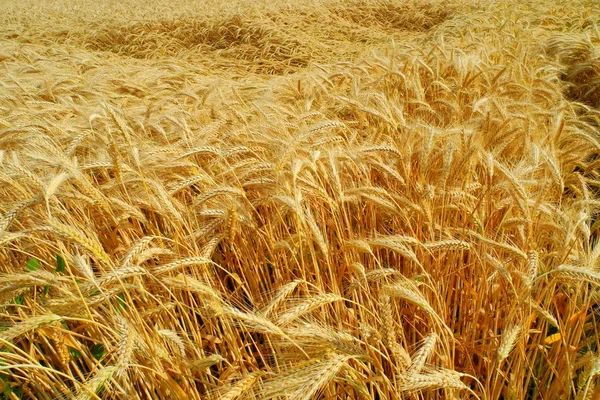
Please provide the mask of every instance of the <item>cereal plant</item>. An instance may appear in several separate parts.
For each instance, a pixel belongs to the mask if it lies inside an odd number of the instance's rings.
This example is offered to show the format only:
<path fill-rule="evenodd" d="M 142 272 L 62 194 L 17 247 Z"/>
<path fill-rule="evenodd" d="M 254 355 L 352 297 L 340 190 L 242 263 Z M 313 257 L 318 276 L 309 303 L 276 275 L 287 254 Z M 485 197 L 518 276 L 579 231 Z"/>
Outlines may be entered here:
<path fill-rule="evenodd" d="M 600 399 L 600 241 L 600 4 L 590 0 L 541 1 L 407 0 L 215 1 L 133 1 L 6 0 L 0 12 L 0 394 L 5 399 Z"/>

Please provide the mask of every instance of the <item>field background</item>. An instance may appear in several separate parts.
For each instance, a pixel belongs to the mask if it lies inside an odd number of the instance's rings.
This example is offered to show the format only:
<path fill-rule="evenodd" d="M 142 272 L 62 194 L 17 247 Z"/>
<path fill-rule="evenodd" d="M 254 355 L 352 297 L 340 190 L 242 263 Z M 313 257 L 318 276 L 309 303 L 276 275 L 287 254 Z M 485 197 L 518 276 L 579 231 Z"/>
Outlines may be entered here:
<path fill-rule="evenodd" d="M 456 398 L 515 399 L 600 399 L 597 309 L 600 298 L 600 247 L 597 243 L 600 176 L 600 4 L 596 1 L 323 0 L 319 1 L 124 1 L 2 1 L 0 19 L 0 391 L 5 399 L 405 399 Z"/>

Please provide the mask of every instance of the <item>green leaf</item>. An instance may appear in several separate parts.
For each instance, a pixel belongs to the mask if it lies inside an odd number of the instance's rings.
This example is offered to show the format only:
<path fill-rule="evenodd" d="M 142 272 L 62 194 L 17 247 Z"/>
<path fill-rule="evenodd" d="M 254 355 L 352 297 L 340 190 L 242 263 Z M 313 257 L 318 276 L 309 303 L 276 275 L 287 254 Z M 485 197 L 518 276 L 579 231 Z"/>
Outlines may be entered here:
<path fill-rule="evenodd" d="M 39 261 L 35 258 L 31 258 L 27 263 L 26 265 L 26 269 L 29 271 L 34 271 L 39 269 L 40 267 Z"/>
<path fill-rule="evenodd" d="M 22 388 L 21 386 L 17 386 L 12 388 L 12 393 L 14 396 L 12 397 L 13 399 L 15 395 L 18 400 L 23 398 L 22 390 Z"/>
<path fill-rule="evenodd" d="M 99 360 L 103 357 L 105 350 L 104 346 L 101 344 L 95 344 L 95 345 L 91 347 L 91 353 L 95 359 Z"/>
<path fill-rule="evenodd" d="M 3 380 L 1 387 L 2 387 L 2 392 L 4 400 L 5 399 L 10 399 L 11 389 L 10 385 L 8 382 L 4 382 Z"/>
<path fill-rule="evenodd" d="M 22 399 L 22 390 L 20 386 L 16 386 L 15 384 L 11 382 L 10 376 L 6 374 L 0 374 L 0 391 L 3 399 L 12 399 L 16 398 L 18 399 Z"/>
<path fill-rule="evenodd" d="M 76 359 L 81 358 L 81 352 L 80 352 L 74 348 L 70 347 L 69 350 L 70 353 L 73 358 Z"/>
<path fill-rule="evenodd" d="M 57 266 L 55 270 L 53 271 L 56 273 L 63 273 L 65 269 L 66 264 L 64 258 L 61 256 L 57 254 L 56 257 L 56 264 Z"/>
<path fill-rule="evenodd" d="M 24 292 L 14 298 L 14 303 L 18 305 L 22 305 L 24 301 L 24 299 L 25 293 Z"/>
<path fill-rule="evenodd" d="M 123 293 L 119 295 L 118 295 L 116 299 L 117 302 L 116 307 L 119 310 L 127 310 L 127 304 L 125 301 L 125 294 Z"/>

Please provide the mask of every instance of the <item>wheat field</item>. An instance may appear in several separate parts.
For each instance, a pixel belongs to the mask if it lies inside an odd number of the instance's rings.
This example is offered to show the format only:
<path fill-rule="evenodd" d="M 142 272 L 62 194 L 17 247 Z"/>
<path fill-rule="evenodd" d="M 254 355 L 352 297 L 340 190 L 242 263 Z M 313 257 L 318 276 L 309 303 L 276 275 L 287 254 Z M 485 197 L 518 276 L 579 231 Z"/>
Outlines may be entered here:
<path fill-rule="evenodd" d="M 600 148 L 600 2 L 589 0 L 542 1 L 436 0 L 182 1 L 5 0 L 0 11 L 0 386 L 2 399 L 600 399 L 600 253 L 599 232 Z"/>

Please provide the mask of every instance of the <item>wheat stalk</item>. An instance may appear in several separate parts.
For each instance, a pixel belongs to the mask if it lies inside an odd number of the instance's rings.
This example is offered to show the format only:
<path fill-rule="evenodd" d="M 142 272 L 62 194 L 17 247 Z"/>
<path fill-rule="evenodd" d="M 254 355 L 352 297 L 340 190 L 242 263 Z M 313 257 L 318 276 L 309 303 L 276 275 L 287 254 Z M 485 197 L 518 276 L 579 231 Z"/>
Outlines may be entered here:
<path fill-rule="evenodd" d="M 280 325 L 286 325 L 299 318 L 299 317 L 309 313 L 325 305 L 344 300 L 344 298 L 338 295 L 331 293 L 327 293 L 325 294 L 317 295 L 313 297 L 306 299 L 290 309 L 278 316 L 277 320 Z"/>
<path fill-rule="evenodd" d="M 505 329 L 501 337 L 500 343 L 498 347 L 497 353 L 498 359 L 499 364 L 508 357 L 514 346 L 518 338 L 519 333 L 521 332 L 521 328 L 518 324 L 509 328 L 505 328 Z"/>
<path fill-rule="evenodd" d="M 28 332 L 39 328 L 44 326 L 48 326 L 60 321 L 63 320 L 63 317 L 53 314 L 44 315 L 33 317 L 28 318 L 16 324 L 5 330 L 0 332 L 0 339 L 6 342 L 8 342 Z"/>
<path fill-rule="evenodd" d="M 89 400 L 95 398 L 99 390 L 117 374 L 118 370 L 118 366 L 108 366 L 102 368 L 98 370 L 94 376 L 86 381 L 84 385 L 80 388 L 75 398 L 78 400 Z"/>

